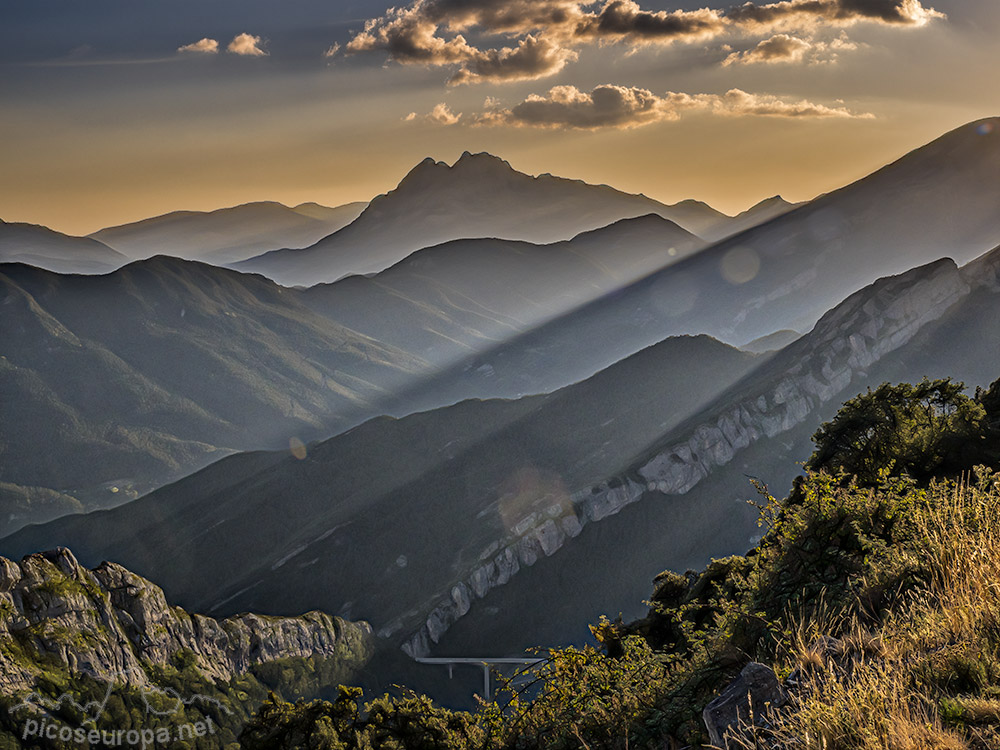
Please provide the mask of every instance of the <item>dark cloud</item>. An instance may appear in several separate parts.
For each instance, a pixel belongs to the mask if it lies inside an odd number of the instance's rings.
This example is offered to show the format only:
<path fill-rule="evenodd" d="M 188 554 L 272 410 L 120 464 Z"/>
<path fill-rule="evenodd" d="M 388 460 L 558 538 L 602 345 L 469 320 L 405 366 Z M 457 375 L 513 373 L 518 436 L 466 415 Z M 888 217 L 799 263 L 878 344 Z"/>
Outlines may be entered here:
<path fill-rule="evenodd" d="M 574 0 L 424 0 L 413 5 L 420 5 L 424 17 L 451 31 L 462 31 L 475 27 L 481 28 L 492 34 L 518 35 L 573 26 L 585 16 L 582 7 L 591 3 Z"/>
<path fill-rule="evenodd" d="M 634 42 L 689 40 L 717 36 L 725 31 L 725 20 L 719 11 L 707 9 L 692 11 L 644 11 L 634 0 L 611 0 L 596 14 L 587 14 L 582 22 L 573 31 L 573 37 L 612 40 L 627 39 Z"/>
<path fill-rule="evenodd" d="M 607 0 L 601 4 L 577 0 L 418 0 L 406 7 L 390 9 L 382 17 L 373 19 L 345 46 L 348 52 L 380 50 L 398 63 L 458 67 L 458 71 L 448 80 L 452 84 L 497 81 L 530 80 L 552 75 L 576 58 L 575 47 L 592 43 L 620 43 L 634 47 L 718 38 L 727 34 L 773 34 L 778 31 L 801 30 L 810 34 L 828 26 L 847 26 L 862 22 L 918 27 L 944 15 L 922 5 L 920 0 L 782 0 L 768 4 L 745 3 L 726 10 L 706 8 L 690 11 L 646 11 L 634 0 Z M 783 42 L 776 37 L 746 55 L 745 61 L 792 60 L 805 53 L 801 43 Z M 468 41 L 465 35 L 475 33 L 477 38 L 497 36 L 518 40 L 516 45 L 484 48 Z"/>
<path fill-rule="evenodd" d="M 783 0 L 779 2 L 761 5 L 750 2 L 730 9 L 727 13 L 727 18 L 736 25 L 749 27 L 813 29 L 825 25 L 850 25 L 862 22 L 869 22 L 900 26 L 921 26 L 936 18 L 945 18 L 943 14 L 931 8 L 925 8 L 919 0 Z"/>
<path fill-rule="evenodd" d="M 463 6 L 466 12 L 457 14 L 448 21 L 451 27 L 461 27 L 481 17 L 472 15 L 472 4 L 480 11 L 485 3 L 460 3 L 450 0 L 446 3 L 418 3 L 408 8 L 392 10 L 384 17 L 367 23 L 364 31 L 356 35 L 346 46 L 347 51 L 385 50 L 394 61 L 406 64 L 459 65 L 459 70 L 448 80 L 451 85 L 485 81 L 531 80 L 559 72 L 568 62 L 576 59 L 577 53 L 546 38 L 539 38 L 530 34 L 521 39 L 515 47 L 503 47 L 496 49 L 479 49 L 469 44 L 461 33 L 447 40 L 438 34 L 442 19 L 437 18 L 447 6 Z M 515 16 L 500 13 L 501 8 L 493 7 L 488 17 L 508 28 Z"/>
<path fill-rule="evenodd" d="M 867 20 L 878 20 L 888 24 L 920 25 L 936 17 L 942 17 L 944 15 L 932 9 L 924 8 L 919 0 L 839 0 L 840 13 L 843 17 Z"/>

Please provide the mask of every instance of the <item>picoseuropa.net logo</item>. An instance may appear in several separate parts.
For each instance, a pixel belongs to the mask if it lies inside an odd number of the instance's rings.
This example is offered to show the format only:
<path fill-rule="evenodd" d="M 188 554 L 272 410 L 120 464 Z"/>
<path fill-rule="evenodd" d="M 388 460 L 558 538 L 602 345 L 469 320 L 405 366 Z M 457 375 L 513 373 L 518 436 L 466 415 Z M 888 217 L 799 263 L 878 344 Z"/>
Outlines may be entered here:
<path fill-rule="evenodd" d="M 142 697 L 148 726 L 124 728 L 109 728 L 106 713 L 109 700 L 117 687 L 128 683 L 125 675 L 115 675 L 116 679 L 94 678 L 106 685 L 102 700 L 79 704 L 69 692 L 52 699 L 35 692 L 10 709 L 11 715 L 21 722 L 21 737 L 23 741 L 35 740 L 94 746 L 148 749 L 217 734 L 218 726 L 209 715 L 198 721 L 176 721 L 184 719 L 183 708 L 194 705 L 211 706 L 228 715 L 232 714 L 231 708 L 216 699 L 202 694 L 194 694 L 184 699 L 172 688 L 163 689 L 153 686 L 142 686 L 138 688 Z M 84 717 L 77 723 L 71 723 L 61 716 L 67 714 Z"/>

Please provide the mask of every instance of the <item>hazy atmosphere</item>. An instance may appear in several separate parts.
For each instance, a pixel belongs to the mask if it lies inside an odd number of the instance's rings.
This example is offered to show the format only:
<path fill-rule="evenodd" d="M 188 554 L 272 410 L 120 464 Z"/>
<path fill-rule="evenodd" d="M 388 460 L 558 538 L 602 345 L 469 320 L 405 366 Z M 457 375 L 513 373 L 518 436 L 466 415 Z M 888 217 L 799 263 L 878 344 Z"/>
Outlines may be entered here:
<path fill-rule="evenodd" d="M 998 0 L 761 0 L 714 5 L 623 0 L 407 0 L 398 5 L 307 0 L 10 0 L 0 3 L 0 677 L 0 750 L 182 747 L 209 750 L 998 750 L 1000 737 L 1000 5 Z"/>
<path fill-rule="evenodd" d="M 131 3 L 121 0 L 6 2 L 0 32 L 0 136 L 7 145 L 0 199 L 5 219 L 41 223 L 75 235 L 177 209 L 206 210 L 258 200 L 336 204 L 369 199 L 393 187 L 406 170 L 426 155 L 451 162 L 464 150 L 492 152 L 531 175 L 547 172 L 639 192 L 666 203 L 696 197 L 731 215 L 777 192 L 790 201 L 805 200 L 862 176 L 952 127 L 1000 111 L 993 42 L 1000 33 L 1000 6 L 993 0 L 830 0 L 706 6 L 701 2 L 468 2 L 424 0 L 390 9 L 378 2 L 226 0 L 218 2 Z"/>

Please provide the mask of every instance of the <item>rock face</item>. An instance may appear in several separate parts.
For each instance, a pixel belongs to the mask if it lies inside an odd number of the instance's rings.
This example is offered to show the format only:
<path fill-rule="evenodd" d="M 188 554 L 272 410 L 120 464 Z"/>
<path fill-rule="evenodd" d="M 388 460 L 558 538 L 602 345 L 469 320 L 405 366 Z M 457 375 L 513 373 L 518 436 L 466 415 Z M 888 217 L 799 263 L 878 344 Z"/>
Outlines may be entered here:
<path fill-rule="evenodd" d="M 766 390 L 749 392 L 718 411 L 714 417 L 692 429 L 688 439 L 659 451 L 636 470 L 650 489 L 666 494 L 684 494 L 715 468 L 728 463 L 737 452 L 762 436 L 773 437 L 804 421 L 819 406 L 830 401 L 875 362 L 909 341 L 923 325 L 940 317 L 952 305 L 968 293 L 970 287 L 952 261 L 943 260 L 896 277 L 886 278 L 859 292 L 825 315 L 805 339 L 789 348 L 769 370 Z"/>
<path fill-rule="evenodd" d="M 505 538 L 496 541 L 481 552 L 479 565 L 429 605 L 430 613 L 419 630 L 404 642 L 402 649 L 411 656 L 426 655 L 447 629 L 469 610 L 473 597 L 482 597 L 493 588 L 504 584 L 524 566 L 531 566 L 542 557 L 552 555 L 588 523 L 601 520 L 646 497 L 684 494 L 759 438 L 776 436 L 807 420 L 821 406 L 836 398 L 872 365 L 910 340 L 922 326 L 942 316 L 952 305 L 970 293 L 970 274 L 962 272 L 951 259 L 943 259 L 900 275 L 882 279 L 856 293 L 822 317 L 811 332 L 781 352 L 708 412 L 670 435 L 674 440 L 653 450 L 627 473 L 573 493 L 568 501 L 522 519 Z M 997 253 L 977 261 L 981 268 L 994 268 Z M 391 635 L 395 627 L 381 630 L 380 635 Z"/>
<path fill-rule="evenodd" d="M 758 663 L 750 663 L 742 671 L 738 678 L 734 681 L 704 709 L 702 717 L 708 731 L 711 745 L 722 750 L 748 746 L 737 740 L 752 740 L 754 728 L 766 725 L 768 715 L 772 709 L 779 708 L 787 702 L 787 697 L 773 669 Z"/>
<path fill-rule="evenodd" d="M 962 267 L 963 275 L 972 288 L 985 288 L 991 291 L 1000 291 L 1000 248 L 996 248 Z"/>
<path fill-rule="evenodd" d="M 0 556 L 0 694 L 12 694 L 31 687 L 42 660 L 53 660 L 72 671 L 84 672 L 109 681 L 145 686 L 150 685 L 143 664 L 166 665 L 181 650 L 193 651 L 197 666 L 206 677 L 227 680 L 256 664 L 290 657 L 331 657 L 357 667 L 365 663 L 372 653 L 372 633 L 367 623 L 353 623 L 315 611 L 299 617 L 266 617 L 247 613 L 219 621 L 167 605 L 162 589 L 116 564 L 106 562 L 92 571 L 81 566 L 69 550 L 61 548 L 52 551 L 31 555 L 17 563 Z"/>

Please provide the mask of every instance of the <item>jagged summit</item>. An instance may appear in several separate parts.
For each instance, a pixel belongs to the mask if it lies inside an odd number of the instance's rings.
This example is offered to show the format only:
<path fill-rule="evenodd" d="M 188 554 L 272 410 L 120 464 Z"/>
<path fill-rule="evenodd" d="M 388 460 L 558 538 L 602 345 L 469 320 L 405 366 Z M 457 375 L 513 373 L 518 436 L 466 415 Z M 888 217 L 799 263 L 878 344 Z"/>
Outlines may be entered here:
<path fill-rule="evenodd" d="M 451 165 L 444 161 L 437 160 L 429 156 L 424 158 L 405 175 L 395 190 L 390 191 L 390 195 L 407 188 L 414 188 L 424 189 L 428 180 L 452 181 L 456 179 L 481 181 L 493 179 L 512 174 L 527 178 L 531 177 L 513 169 L 507 161 L 487 152 L 473 153 L 467 150 Z M 375 200 L 380 200 L 386 196 L 380 196 Z M 465 185 L 463 190 L 471 186 Z"/>
<path fill-rule="evenodd" d="M 373 199 L 366 210 L 351 224 L 303 250 L 280 250 L 234 265 L 240 270 L 261 272 L 282 284 L 310 286 L 352 275 L 369 275 L 386 269 L 417 250 L 459 239 L 492 238 L 546 244 L 565 240 L 623 219 L 655 213 L 698 237 L 730 218 L 699 202 L 672 207 L 642 195 L 628 194 L 608 186 L 548 175 L 535 176 L 515 170 L 506 160 L 487 152 L 466 151 L 451 165 L 428 156 L 411 168 L 395 188 Z"/>
<path fill-rule="evenodd" d="M 488 152 L 479 152 L 473 153 L 467 150 L 465 150 L 457 161 L 453 164 L 453 168 L 464 166 L 490 167 L 512 169 L 511 165 L 505 160 Z"/>
<path fill-rule="evenodd" d="M 443 168 L 448 168 L 447 163 L 428 156 L 423 159 L 412 168 L 403 179 L 400 184 L 404 182 L 412 176 Z"/>

